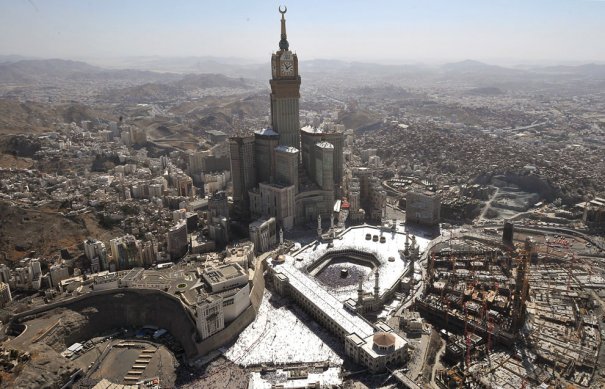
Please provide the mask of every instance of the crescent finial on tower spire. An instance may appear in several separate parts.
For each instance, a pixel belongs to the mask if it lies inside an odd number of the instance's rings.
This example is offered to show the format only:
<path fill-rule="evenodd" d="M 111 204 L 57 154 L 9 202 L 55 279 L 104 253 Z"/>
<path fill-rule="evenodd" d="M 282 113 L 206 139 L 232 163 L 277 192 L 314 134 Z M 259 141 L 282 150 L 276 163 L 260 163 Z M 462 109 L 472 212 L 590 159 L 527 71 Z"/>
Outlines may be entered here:
<path fill-rule="evenodd" d="M 281 21 L 281 39 L 279 43 L 279 48 L 282 50 L 288 50 L 289 46 L 289 44 L 287 40 L 286 27 L 285 13 L 287 12 L 287 8 L 285 5 L 283 12 L 281 7 L 280 5 L 278 9 L 282 16 Z"/>

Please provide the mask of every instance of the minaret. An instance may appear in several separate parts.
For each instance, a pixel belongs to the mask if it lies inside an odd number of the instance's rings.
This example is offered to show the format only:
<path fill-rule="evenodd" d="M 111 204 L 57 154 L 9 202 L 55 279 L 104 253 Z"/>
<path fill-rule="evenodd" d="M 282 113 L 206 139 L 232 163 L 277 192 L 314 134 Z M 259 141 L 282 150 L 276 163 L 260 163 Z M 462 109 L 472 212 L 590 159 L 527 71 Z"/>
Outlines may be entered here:
<path fill-rule="evenodd" d="M 280 245 L 283 245 L 283 228 L 280 228 L 280 234 L 279 232 L 280 242 L 279 241 Z"/>
<path fill-rule="evenodd" d="M 379 274 L 378 269 L 375 273 L 375 278 L 374 295 L 374 299 L 377 300 L 379 299 L 380 290 L 379 283 Z"/>
<path fill-rule="evenodd" d="M 407 256 L 409 255 L 409 245 L 410 247 L 409 240 L 409 234 L 410 233 L 406 232 L 406 238 L 404 251 L 404 255 Z"/>
<path fill-rule="evenodd" d="M 322 215 L 318 214 L 317 223 L 317 229 L 318 239 L 321 239 L 322 231 L 321 220 L 321 216 Z"/>
<path fill-rule="evenodd" d="M 363 277 L 360 275 L 359 274 L 358 280 L 359 280 L 357 292 L 358 294 L 358 302 L 357 304 L 359 308 L 361 308 L 363 301 Z"/>
<path fill-rule="evenodd" d="M 417 244 L 416 243 L 416 239 L 414 235 L 413 234 L 411 241 L 412 257 L 412 261 L 416 259 L 417 259 L 418 254 L 419 252 L 419 248 Z"/>

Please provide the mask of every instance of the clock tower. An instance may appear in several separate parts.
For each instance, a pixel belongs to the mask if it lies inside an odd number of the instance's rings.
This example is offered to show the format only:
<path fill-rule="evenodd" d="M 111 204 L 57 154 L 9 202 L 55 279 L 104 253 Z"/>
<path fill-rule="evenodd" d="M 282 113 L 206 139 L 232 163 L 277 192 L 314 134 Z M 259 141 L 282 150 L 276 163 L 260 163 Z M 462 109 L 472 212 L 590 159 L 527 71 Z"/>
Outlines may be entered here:
<path fill-rule="evenodd" d="M 281 13 L 281 39 L 279 43 L 279 50 L 272 54 L 271 62 L 272 72 L 272 79 L 270 80 L 271 92 L 271 121 L 273 130 L 280 134 L 279 145 L 291 146 L 300 149 L 300 135 L 299 104 L 301 79 L 298 73 L 298 60 L 297 55 L 289 50 L 289 44 L 287 40 L 285 15 L 287 8 L 282 11 L 280 6 L 279 12 Z"/>

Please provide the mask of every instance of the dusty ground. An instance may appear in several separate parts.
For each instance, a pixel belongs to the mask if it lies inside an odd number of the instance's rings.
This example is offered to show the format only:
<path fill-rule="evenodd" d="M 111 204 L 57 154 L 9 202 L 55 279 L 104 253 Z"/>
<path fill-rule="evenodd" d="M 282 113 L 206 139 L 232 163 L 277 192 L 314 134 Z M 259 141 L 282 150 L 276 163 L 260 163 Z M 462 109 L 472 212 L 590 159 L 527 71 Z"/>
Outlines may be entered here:
<path fill-rule="evenodd" d="M 40 134 L 54 129 L 54 123 L 66 122 L 64 123 L 79 122 L 82 120 L 91 120 L 97 118 L 108 118 L 111 117 L 101 111 L 79 103 L 57 104 L 48 104 L 29 101 L 25 102 L 21 102 L 15 99 L 5 98 L 0 98 L 0 135 L 9 134 Z"/>
<path fill-rule="evenodd" d="M 36 251 L 38 255 L 49 256 L 58 252 L 61 248 L 74 246 L 85 238 L 84 230 L 82 225 L 64 217 L 55 211 L 48 209 L 33 210 L 12 206 L 6 202 L 0 202 L 0 252 L 4 253 L 9 261 L 15 261 L 21 259 L 30 251 Z"/>
<path fill-rule="evenodd" d="M 115 383 L 122 384 L 126 383 L 123 379 L 133 367 L 144 349 L 156 351 L 140 378 L 145 379 L 159 376 L 163 387 L 174 387 L 175 383 L 175 360 L 173 355 L 166 347 L 148 342 L 141 342 L 134 340 L 115 340 L 109 345 L 110 349 L 103 359 L 96 370 L 90 376 L 91 379 L 98 380 L 105 378 Z M 134 344 L 134 347 L 116 347 L 116 345 L 125 342 Z M 98 351 L 93 349 L 86 354 L 98 355 Z M 103 344 L 100 351 L 104 350 L 106 345 Z"/>
<path fill-rule="evenodd" d="M 4 347 L 10 349 L 17 349 L 31 352 L 31 360 L 20 365 L 11 374 L 4 377 L 9 385 L 1 387 L 27 388 L 52 388 L 67 381 L 68 377 L 78 369 L 74 364 L 61 356 L 60 352 L 66 348 L 65 339 L 85 318 L 76 312 L 58 309 L 51 311 L 25 323 L 28 327 L 20 336 L 4 343 Z"/>
<path fill-rule="evenodd" d="M 33 159 L 22 157 L 18 157 L 8 154 L 0 153 L 0 168 L 26 169 L 28 169 L 32 167 L 34 163 Z"/>
<path fill-rule="evenodd" d="M 94 215 L 87 214 L 74 218 L 67 218 L 51 208 L 35 209 L 27 209 L 16 206 L 4 201 L 0 201 L 0 260 L 5 259 L 9 262 L 17 261 L 27 256 L 30 251 L 35 251 L 36 255 L 48 258 L 59 254 L 62 248 L 74 249 L 90 236 L 105 241 L 117 236 L 120 232 L 108 231 L 99 225 Z"/>
<path fill-rule="evenodd" d="M 87 338 L 81 339 L 78 331 L 87 325 L 88 321 L 84 311 L 80 312 L 62 308 L 54 309 L 24 323 L 27 327 L 20 335 L 4 343 L 5 349 L 17 349 L 31 352 L 31 360 L 22 364 L 10 374 L 2 374 L 0 387 L 31 388 L 54 388 L 66 382 L 71 374 L 80 368 L 86 373 L 91 366 L 95 366 L 89 378 L 91 382 L 106 378 L 115 383 L 125 383 L 124 378 L 133 367 L 144 349 L 155 350 L 141 375 L 141 379 L 159 377 L 164 387 L 175 387 L 177 361 L 171 351 L 162 345 L 146 341 L 117 339 L 96 343 Z M 75 342 L 85 343 L 87 351 L 71 361 L 60 354 Z M 124 341 L 135 345 L 131 347 L 115 347 L 115 345 Z M 98 369 L 94 364 L 107 348 L 108 351 L 99 362 Z"/>

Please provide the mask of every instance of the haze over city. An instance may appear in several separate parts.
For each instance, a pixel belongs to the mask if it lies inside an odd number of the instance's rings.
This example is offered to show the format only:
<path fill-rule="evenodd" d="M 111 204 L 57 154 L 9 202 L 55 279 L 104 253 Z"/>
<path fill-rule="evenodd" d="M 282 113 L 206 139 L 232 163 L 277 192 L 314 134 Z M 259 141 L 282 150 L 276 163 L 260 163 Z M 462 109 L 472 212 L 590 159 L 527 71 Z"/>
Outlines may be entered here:
<path fill-rule="evenodd" d="M 335 59 L 386 63 L 443 62 L 473 59 L 496 64 L 561 64 L 605 61 L 604 35 L 605 2 L 597 0 L 540 0 L 456 1 L 440 0 L 418 1 L 312 1 L 287 1 L 292 15 L 291 33 L 298 37 L 297 50 L 306 52 L 305 59 Z M 196 56 L 231 57 L 264 62 L 269 51 L 264 42 L 274 40 L 274 25 L 277 19 L 270 11 L 278 5 L 273 1 L 99 1 L 62 0 L 49 2 L 36 0 L 6 0 L 0 7 L 0 54 L 69 59 L 108 60 L 124 57 L 152 56 L 171 57 Z"/>
<path fill-rule="evenodd" d="M 605 388 L 605 98 L 604 1 L 287 1 L 77 1 L 5 0 L 0 7 L 0 388 L 155 389 L 167 388 L 246 389 L 572 389 Z"/>

